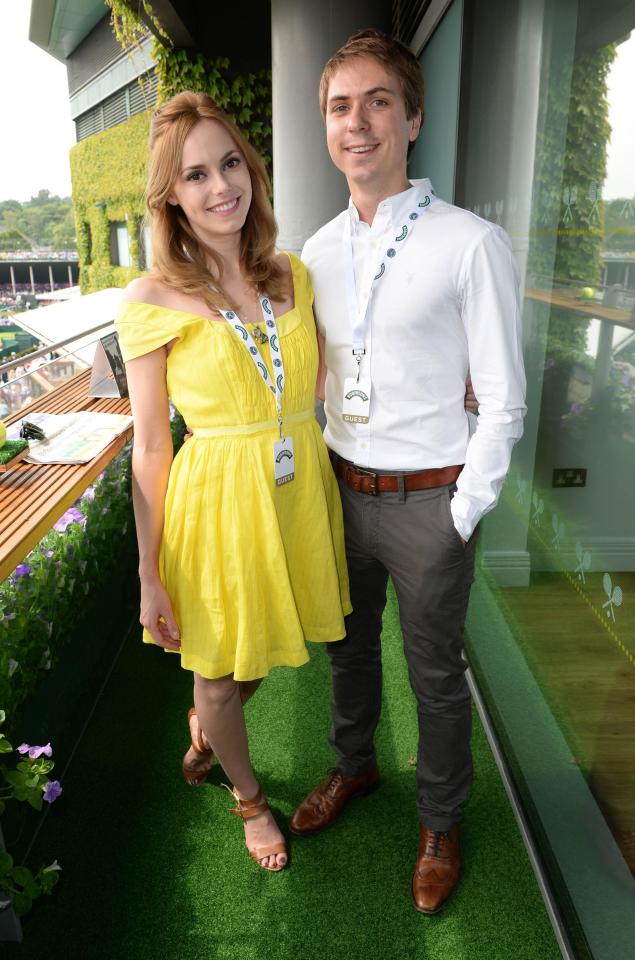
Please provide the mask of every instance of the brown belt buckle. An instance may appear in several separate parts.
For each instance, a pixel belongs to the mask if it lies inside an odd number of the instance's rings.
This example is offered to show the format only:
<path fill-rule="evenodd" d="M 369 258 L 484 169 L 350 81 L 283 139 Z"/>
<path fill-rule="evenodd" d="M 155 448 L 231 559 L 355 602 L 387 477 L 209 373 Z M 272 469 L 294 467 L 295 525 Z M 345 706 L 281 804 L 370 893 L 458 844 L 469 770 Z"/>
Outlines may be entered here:
<path fill-rule="evenodd" d="M 355 470 L 360 474 L 365 477 L 369 477 L 371 480 L 371 484 L 370 489 L 361 491 L 370 494 L 368 495 L 376 496 L 378 492 L 377 483 L 378 478 L 378 474 L 372 471 L 366 470 L 355 466 Z"/>

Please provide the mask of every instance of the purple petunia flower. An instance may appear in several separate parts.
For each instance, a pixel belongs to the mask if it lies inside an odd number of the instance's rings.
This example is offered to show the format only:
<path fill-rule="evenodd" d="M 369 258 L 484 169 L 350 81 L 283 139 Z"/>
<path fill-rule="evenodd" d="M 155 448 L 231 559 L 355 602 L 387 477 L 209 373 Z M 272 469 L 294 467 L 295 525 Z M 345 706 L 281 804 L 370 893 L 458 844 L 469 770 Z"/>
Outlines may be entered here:
<path fill-rule="evenodd" d="M 17 580 L 30 575 L 32 569 L 30 565 L 23 563 L 17 566 L 14 572 L 13 576 L 15 580 Z"/>
<path fill-rule="evenodd" d="M 46 786 L 43 794 L 43 798 L 46 802 L 51 803 L 55 801 L 62 793 L 62 788 L 59 781 L 55 780 L 49 782 Z"/>
<path fill-rule="evenodd" d="M 95 489 L 93 485 L 90 485 L 84 492 L 81 498 L 86 500 L 93 501 L 95 497 Z"/>
<path fill-rule="evenodd" d="M 31 759 L 37 759 L 44 754 L 50 758 L 52 755 L 52 748 L 50 742 L 43 746 L 31 745 L 24 743 L 17 747 L 17 752 L 21 754 L 28 754 Z"/>
<path fill-rule="evenodd" d="M 74 522 L 81 523 L 85 523 L 85 517 L 82 511 L 78 508 L 72 505 L 54 525 L 53 529 L 59 532 L 65 532 L 68 526 Z"/>

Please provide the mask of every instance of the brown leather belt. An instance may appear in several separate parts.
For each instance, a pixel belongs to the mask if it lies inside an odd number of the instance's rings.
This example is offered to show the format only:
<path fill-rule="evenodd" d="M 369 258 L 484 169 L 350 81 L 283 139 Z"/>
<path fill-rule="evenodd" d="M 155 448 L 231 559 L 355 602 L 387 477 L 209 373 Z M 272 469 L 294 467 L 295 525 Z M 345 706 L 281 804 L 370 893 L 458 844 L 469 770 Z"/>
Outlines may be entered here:
<path fill-rule="evenodd" d="M 463 468 L 463 464 L 394 475 L 382 474 L 358 467 L 330 450 L 329 455 L 336 475 L 344 481 L 346 485 L 355 491 L 371 495 L 386 492 L 398 492 L 402 483 L 402 488 L 406 492 L 437 487 L 451 484 L 458 478 Z"/>

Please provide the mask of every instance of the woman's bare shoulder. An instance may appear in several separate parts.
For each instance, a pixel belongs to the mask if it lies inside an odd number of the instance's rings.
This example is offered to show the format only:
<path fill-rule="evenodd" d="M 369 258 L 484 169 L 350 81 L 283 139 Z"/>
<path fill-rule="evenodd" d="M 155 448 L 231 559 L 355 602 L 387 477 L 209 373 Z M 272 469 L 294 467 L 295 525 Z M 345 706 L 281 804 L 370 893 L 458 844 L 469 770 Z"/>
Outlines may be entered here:
<path fill-rule="evenodd" d="M 158 277 L 151 275 L 146 275 L 134 279 L 128 284 L 124 291 L 123 298 L 123 302 L 136 302 L 149 304 L 157 306 L 171 306 L 171 301 L 174 297 L 174 291 L 171 291 Z"/>

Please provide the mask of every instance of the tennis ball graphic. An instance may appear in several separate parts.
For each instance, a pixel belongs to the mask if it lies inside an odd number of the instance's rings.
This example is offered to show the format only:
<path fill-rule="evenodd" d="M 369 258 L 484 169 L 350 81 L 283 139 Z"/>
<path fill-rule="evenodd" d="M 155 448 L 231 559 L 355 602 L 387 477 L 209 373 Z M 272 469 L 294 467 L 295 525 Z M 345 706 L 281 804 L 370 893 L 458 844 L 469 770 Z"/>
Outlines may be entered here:
<path fill-rule="evenodd" d="M 585 287 L 581 289 L 580 294 L 583 299 L 593 299 L 596 293 L 595 288 L 591 287 Z"/>
<path fill-rule="evenodd" d="M 5 424 L 0 420 L 0 446 L 2 446 L 6 440 L 7 432 Z"/>

